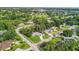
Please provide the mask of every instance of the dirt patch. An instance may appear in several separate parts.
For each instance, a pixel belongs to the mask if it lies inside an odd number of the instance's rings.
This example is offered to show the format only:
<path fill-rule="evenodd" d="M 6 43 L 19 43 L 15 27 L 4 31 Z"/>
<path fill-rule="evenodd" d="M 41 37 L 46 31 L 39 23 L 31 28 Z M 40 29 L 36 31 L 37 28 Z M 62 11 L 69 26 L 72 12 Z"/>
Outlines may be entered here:
<path fill-rule="evenodd" d="M 0 51 L 2 50 L 6 50 L 4 49 L 11 47 L 11 45 L 13 41 L 14 40 L 6 40 L 8 41 L 1 42 L 0 45 Z"/>

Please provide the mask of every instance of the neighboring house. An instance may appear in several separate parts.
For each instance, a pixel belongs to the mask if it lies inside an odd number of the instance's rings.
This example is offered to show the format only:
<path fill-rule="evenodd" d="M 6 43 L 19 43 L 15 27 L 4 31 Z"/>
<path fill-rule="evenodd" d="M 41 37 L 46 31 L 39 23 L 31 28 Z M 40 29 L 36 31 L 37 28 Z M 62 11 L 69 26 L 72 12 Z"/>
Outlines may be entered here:
<path fill-rule="evenodd" d="M 49 29 L 45 30 L 45 32 L 51 33 L 52 31 L 52 29 Z"/>
<path fill-rule="evenodd" d="M 26 23 L 30 24 L 34 24 L 33 21 L 30 20 Z"/>
<path fill-rule="evenodd" d="M 26 24 L 22 23 L 17 26 L 20 27 L 21 27 L 25 25 Z"/>
<path fill-rule="evenodd" d="M 32 35 L 35 36 L 41 36 L 43 34 L 38 32 L 33 32 Z"/>

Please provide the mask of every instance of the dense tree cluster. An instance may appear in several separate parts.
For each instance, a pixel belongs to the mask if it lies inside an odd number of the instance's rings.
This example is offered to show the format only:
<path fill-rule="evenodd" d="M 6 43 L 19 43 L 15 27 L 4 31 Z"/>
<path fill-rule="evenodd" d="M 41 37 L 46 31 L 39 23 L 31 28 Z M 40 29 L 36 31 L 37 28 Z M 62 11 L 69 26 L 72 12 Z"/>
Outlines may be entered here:
<path fill-rule="evenodd" d="M 64 30 L 63 32 L 63 36 L 67 37 L 71 37 L 73 33 L 73 30 Z"/>
<path fill-rule="evenodd" d="M 60 41 L 59 38 L 57 38 L 59 39 L 55 38 L 56 40 L 55 41 L 53 40 L 47 43 L 43 43 L 42 46 L 39 47 L 41 47 L 40 50 L 47 51 L 79 51 L 79 40 L 77 40 L 77 41 L 72 39 L 64 41 L 61 39 Z M 52 43 L 51 44 L 51 42 L 52 42 Z"/>
<path fill-rule="evenodd" d="M 1 35 L 0 36 L 0 42 L 7 40 L 14 40 L 16 35 L 16 34 L 15 30 L 11 29 L 13 30 L 9 30 L 4 33 Z"/>
<path fill-rule="evenodd" d="M 68 26 L 75 25 L 79 26 L 79 9 L 75 9 L 71 8 L 72 9 L 68 8 L 0 8 L 0 31 L 5 31 L 6 29 L 6 32 L 4 33 L 0 33 L 0 42 L 5 41 L 3 40 L 17 39 L 17 40 L 19 39 L 15 31 L 15 30 L 18 26 L 20 23 L 24 23 L 27 27 L 23 29 L 20 30 L 21 33 L 30 38 L 34 40 L 33 38 L 35 38 L 35 40 L 39 39 L 40 40 L 38 36 L 34 37 L 32 37 L 32 32 L 39 32 L 43 33 L 44 31 L 45 30 L 50 28 L 54 26 L 55 27 L 60 28 L 61 25 L 65 24 L 66 27 L 66 25 Z M 51 51 L 54 50 L 79 50 L 79 46 L 78 45 L 79 41 L 76 42 L 75 40 L 64 41 L 62 38 L 56 37 L 58 38 L 55 38 L 51 41 L 47 43 L 44 43 L 44 47 L 43 45 L 42 50 L 47 50 L 45 51 L 49 50 Z M 67 37 L 71 37 L 73 33 L 73 30 L 63 30 L 63 36 Z M 79 33 L 78 28 L 76 28 L 77 32 L 76 30 L 77 36 L 79 36 Z M 45 36 L 48 37 L 48 35 Z M 30 21 L 31 23 L 28 22 Z"/>

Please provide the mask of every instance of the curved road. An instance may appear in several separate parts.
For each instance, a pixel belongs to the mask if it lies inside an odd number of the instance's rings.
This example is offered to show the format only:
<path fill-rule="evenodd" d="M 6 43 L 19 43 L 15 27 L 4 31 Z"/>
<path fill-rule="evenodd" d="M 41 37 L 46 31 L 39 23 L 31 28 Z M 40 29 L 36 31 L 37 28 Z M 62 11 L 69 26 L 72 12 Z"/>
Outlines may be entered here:
<path fill-rule="evenodd" d="M 21 28 L 22 29 L 24 27 L 25 28 L 27 26 L 23 26 L 23 27 L 18 27 L 16 30 L 16 32 L 23 40 L 24 41 L 29 45 L 31 46 L 32 50 L 39 51 L 39 50 L 38 46 L 29 41 L 28 38 L 19 32 Z"/>

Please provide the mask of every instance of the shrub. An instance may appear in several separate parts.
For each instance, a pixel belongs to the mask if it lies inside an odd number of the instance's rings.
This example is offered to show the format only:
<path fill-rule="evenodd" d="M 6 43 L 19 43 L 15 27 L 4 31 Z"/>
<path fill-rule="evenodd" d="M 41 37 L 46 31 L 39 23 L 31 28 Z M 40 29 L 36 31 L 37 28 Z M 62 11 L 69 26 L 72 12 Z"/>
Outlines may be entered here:
<path fill-rule="evenodd" d="M 63 32 L 63 36 L 70 37 L 72 36 L 73 32 L 73 30 L 64 30 Z"/>

